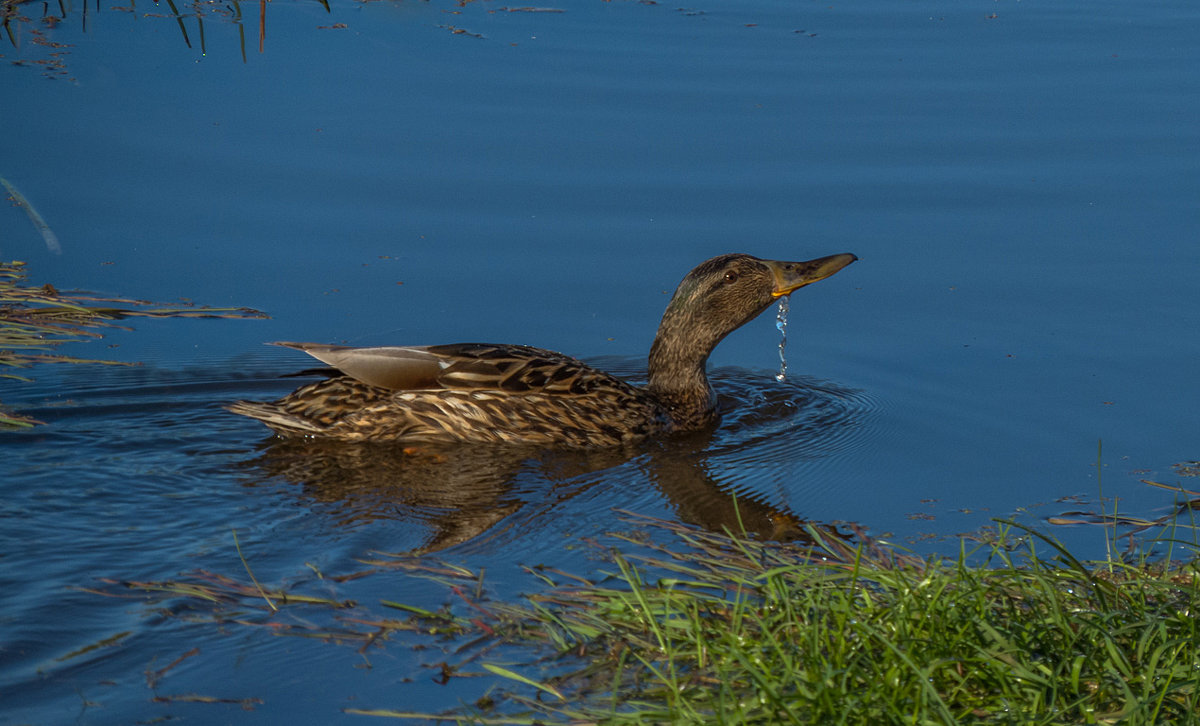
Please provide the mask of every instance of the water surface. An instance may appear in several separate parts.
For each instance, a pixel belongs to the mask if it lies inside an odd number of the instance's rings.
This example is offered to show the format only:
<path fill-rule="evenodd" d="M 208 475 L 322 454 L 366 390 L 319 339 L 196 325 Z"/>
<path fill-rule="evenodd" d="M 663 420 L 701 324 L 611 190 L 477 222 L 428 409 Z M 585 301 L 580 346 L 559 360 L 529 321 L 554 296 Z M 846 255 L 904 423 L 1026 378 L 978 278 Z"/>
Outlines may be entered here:
<path fill-rule="evenodd" d="M 0 400 L 48 422 L 32 432 L 0 435 L 0 723 L 117 723 L 179 717 L 210 721 L 336 721 L 345 707 L 439 710 L 480 696 L 479 680 L 432 681 L 443 652 L 412 651 L 399 642 L 361 656 L 351 648 L 190 620 L 187 603 L 147 604 L 84 593 L 99 580 L 167 580 L 198 570 L 241 576 L 232 529 L 260 581 L 318 588 L 369 604 L 386 597 L 438 608 L 448 595 L 418 579 L 376 575 L 338 584 L 317 576 L 357 571 L 370 551 L 411 552 L 485 571 L 497 598 L 537 588 L 521 565 L 593 571 L 604 532 L 630 530 L 616 508 L 717 529 L 739 520 L 759 536 L 788 538 L 806 521 L 846 532 L 846 522 L 928 553 L 1002 516 L 1031 522 L 1117 495 L 1121 512 L 1162 514 L 1172 497 L 1140 480 L 1181 481 L 1172 466 L 1196 456 L 1200 311 L 1197 194 L 1200 189 L 1200 60 L 1194 3 L 1093 2 L 1083 11 L 1048 2 L 756 3 L 688 7 L 579 1 L 550 12 L 515 12 L 493 2 L 273 2 L 268 7 L 261 53 L 258 5 L 19 6 L 0 40 L 4 141 L 0 172 L 26 195 L 62 242 L 56 255 L 18 207 L 0 207 L 0 255 L 28 261 L 36 282 L 153 299 L 253 306 L 271 313 L 270 321 L 151 320 L 66 352 L 142 362 L 138 368 L 39 367 L 35 383 L 0 383 Z M 636 381 L 670 290 L 699 260 L 732 250 L 787 260 L 854 251 L 862 261 L 791 299 L 787 380 L 776 382 L 778 333 L 770 312 L 728 338 L 713 356 L 714 380 L 727 414 L 716 431 L 603 454 L 471 450 L 416 458 L 377 447 L 294 449 L 219 407 L 230 400 L 283 395 L 305 357 L 260 344 L 279 339 L 366 345 L 494 340 L 564 350 Z M 1085 527 L 1054 530 L 1085 556 L 1103 555 L 1101 532 Z M 187 703 L 150 699 L 188 693 L 263 703 Z M 196 647 L 201 650 L 158 679 L 147 677 Z"/>

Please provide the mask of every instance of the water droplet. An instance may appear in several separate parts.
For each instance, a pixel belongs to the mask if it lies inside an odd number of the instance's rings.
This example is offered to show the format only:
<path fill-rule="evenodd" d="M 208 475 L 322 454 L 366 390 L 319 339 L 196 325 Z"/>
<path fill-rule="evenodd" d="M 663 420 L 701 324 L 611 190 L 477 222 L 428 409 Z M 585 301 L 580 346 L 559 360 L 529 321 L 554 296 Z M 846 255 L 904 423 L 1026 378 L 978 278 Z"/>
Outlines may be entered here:
<path fill-rule="evenodd" d="M 781 339 L 779 345 L 780 369 L 779 373 L 775 376 L 777 380 L 781 382 L 785 380 L 787 369 L 786 353 L 787 333 L 787 321 L 789 305 L 789 296 L 784 296 L 780 297 L 778 309 L 776 326 L 781 334 Z"/>

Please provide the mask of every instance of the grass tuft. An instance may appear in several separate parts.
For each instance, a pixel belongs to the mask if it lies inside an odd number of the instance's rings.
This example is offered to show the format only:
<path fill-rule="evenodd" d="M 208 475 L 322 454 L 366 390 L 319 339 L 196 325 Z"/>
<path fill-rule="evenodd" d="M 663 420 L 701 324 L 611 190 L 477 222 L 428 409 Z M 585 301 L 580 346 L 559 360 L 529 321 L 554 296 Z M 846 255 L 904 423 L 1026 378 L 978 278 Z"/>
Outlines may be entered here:
<path fill-rule="evenodd" d="M 920 560 L 862 544 L 851 550 L 813 528 L 808 548 L 755 544 L 656 522 L 674 533 L 686 547 L 661 558 L 636 558 L 613 552 L 616 570 L 610 583 L 555 588 L 502 611 L 524 639 L 538 641 L 577 666 L 539 685 L 565 695 L 565 704 L 519 699 L 540 716 L 584 721 L 635 722 L 676 719 L 744 723 L 953 723 L 987 721 L 1031 723 L 1134 723 L 1193 722 L 1200 711 L 1200 628 L 1197 624 L 1196 564 L 1102 562 L 1084 564 L 1047 536 L 1004 522 L 996 542 L 961 551 L 956 560 Z M 492 630 L 511 635 L 514 628 L 492 623 Z M 1050 557 L 1038 556 L 1037 543 L 1048 545 Z M 673 576 L 686 568 L 688 581 Z"/>
<path fill-rule="evenodd" d="M 611 549 L 612 570 L 592 579 L 548 569 L 532 570 L 542 590 L 510 603 L 488 599 L 479 574 L 421 558 L 379 554 L 367 572 L 321 581 L 330 583 L 398 571 L 443 587 L 449 601 L 438 612 L 389 600 L 381 604 L 397 615 L 384 619 L 350 603 L 267 590 L 277 605 L 324 608 L 334 622 L 316 623 L 311 616 L 282 623 L 264 604 L 258 587 L 207 573 L 196 583 L 123 583 L 124 587 L 209 607 L 220 625 L 269 626 L 268 632 L 357 645 L 361 655 L 401 637 L 422 653 L 436 653 L 437 680 L 485 678 L 487 692 L 473 704 L 440 715 L 385 708 L 346 710 L 353 714 L 406 719 L 442 719 L 467 723 L 644 722 L 879 724 L 884 723 L 942 724 L 1197 723 L 1200 718 L 1200 643 L 1197 543 L 1180 535 L 1187 521 L 1163 528 L 1185 559 L 1081 561 L 1051 537 L 1003 520 L 985 543 L 962 540 L 956 557 L 922 559 L 863 537 L 855 545 L 812 526 L 807 544 L 770 544 L 702 531 L 674 523 L 626 514 L 636 528 L 665 535 L 639 538 L 638 554 Z M 633 539 L 615 534 L 622 547 Z"/>

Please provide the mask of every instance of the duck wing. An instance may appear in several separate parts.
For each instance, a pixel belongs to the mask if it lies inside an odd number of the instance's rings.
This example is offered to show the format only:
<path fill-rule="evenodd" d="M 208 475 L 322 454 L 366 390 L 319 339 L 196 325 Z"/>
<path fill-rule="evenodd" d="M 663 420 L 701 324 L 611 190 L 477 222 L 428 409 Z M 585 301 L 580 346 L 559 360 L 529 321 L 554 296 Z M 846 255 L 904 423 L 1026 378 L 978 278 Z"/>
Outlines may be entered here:
<path fill-rule="evenodd" d="M 527 346 L 471 343 L 429 346 L 392 346 L 363 348 L 312 343 L 278 342 L 278 345 L 303 351 L 358 381 L 391 390 L 466 389 L 488 389 L 515 393 L 534 392 L 583 395 L 601 385 L 624 387 L 628 385 L 573 358 L 551 351 Z"/>
<path fill-rule="evenodd" d="M 435 387 L 437 378 L 442 368 L 438 358 L 428 353 L 422 347 L 399 347 L 395 346 L 363 348 L 313 343 L 287 342 L 280 341 L 272 344 L 303 351 L 349 376 L 369 385 L 398 390 L 417 389 Z"/>

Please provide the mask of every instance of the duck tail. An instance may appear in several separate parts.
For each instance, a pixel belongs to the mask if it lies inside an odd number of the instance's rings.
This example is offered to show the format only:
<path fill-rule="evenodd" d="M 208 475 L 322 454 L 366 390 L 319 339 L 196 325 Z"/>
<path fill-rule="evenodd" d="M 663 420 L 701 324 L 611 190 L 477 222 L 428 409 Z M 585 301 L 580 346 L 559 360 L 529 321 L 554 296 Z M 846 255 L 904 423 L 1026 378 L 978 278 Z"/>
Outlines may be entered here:
<path fill-rule="evenodd" d="M 307 420 L 287 411 L 277 403 L 248 401 L 238 401 L 224 406 L 227 411 L 255 419 L 263 423 L 278 434 L 285 436 L 306 436 L 317 435 L 324 432 L 324 427 L 312 421 Z"/>

